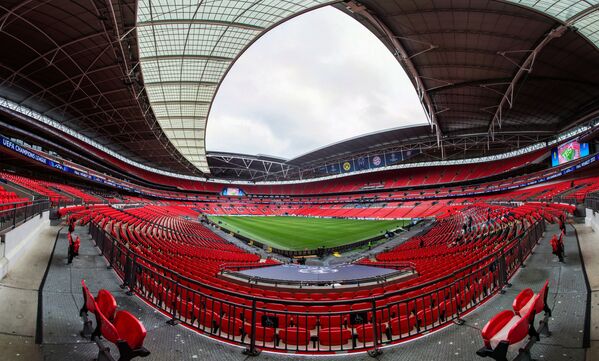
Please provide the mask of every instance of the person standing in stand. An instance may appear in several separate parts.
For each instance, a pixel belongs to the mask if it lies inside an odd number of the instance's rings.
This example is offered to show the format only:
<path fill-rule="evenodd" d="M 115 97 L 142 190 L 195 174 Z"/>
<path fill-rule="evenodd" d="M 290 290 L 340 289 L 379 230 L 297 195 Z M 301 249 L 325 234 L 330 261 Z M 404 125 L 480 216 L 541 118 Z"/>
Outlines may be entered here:
<path fill-rule="evenodd" d="M 565 222 L 565 218 L 562 214 L 559 219 L 559 225 L 560 231 L 564 234 L 566 233 Z"/>
<path fill-rule="evenodd" d="M 559 237 L 557 243 L 557 253 L 559 261 L 563 263 L 564 261 L 565 250 L 563 238 L 565 231 L 562 231 L 562 232 Z"/>
<path fill-rule="evenodd" d="M 71 233 L 69 232 L 67 237 L 68 243 L 68 264 L 71 264 L 74 256 L 74 242 Z"/>
<path fill-rule="evenodd" d="M 564 260 L 564 248 L 563 239 L 562 237 L 563 233 L 558 237 L 555 233 L 550 241 L 552 249 L 552 253 L 557 256 L 558 256 L 559 262 L 563 262 Z"/>
<path fill-rule="evenodd" d="M 80 238 L 78 234 L 74 242 L 73 248 L 73 252 L 75 257 L 78 256 L 79 252 L 80 242 Z"/>

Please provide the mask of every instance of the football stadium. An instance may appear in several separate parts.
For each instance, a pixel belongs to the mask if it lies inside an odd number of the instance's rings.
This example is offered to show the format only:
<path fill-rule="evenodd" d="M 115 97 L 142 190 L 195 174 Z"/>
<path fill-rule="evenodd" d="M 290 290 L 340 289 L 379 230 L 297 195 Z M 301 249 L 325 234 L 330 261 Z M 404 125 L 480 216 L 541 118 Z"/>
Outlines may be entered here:
<path fill-rule="evenodd" d="M 310 360 L 565 360 L 599 360 L 599 123 L 599 5 L 591 0 L 525 1 L 521 0 L 1 0 L 0 11 L 0 360 Z"/>

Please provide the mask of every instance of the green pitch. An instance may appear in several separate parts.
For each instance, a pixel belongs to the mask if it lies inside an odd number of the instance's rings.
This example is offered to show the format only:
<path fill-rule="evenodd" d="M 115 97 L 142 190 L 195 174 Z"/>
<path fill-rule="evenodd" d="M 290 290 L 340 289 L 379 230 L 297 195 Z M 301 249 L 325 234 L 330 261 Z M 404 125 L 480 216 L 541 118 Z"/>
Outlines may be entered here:
<path fill-rule="evenodd" d="M 392 230 L 411 223 L 407 220 L 363 220 L 316 218 L 281 216 L 274 217 L 254 216 L 237 217 L 233 216 L 208 216 L 214 222 L 231 231 L 279 249 L 292 250 L 316 249 L 320 247 L 333 247 L 352 243 L 371 238 L 383 234 L 387 230 Z"/>

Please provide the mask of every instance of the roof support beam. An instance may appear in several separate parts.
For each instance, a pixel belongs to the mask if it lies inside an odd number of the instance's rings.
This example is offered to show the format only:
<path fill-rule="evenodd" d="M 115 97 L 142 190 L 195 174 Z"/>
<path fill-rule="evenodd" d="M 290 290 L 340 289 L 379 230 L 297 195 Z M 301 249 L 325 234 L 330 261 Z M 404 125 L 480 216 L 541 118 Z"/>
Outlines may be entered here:
<path fill-rule="evenodd" d="M 240 23 L 221 21 L 201 19 L 166 19 L 164 20 L 154 20 L 141 22 L 137 24 L 137 27 L 143 27 L 161 25 L 213 25 L 243 29 L 250 30 L 261 31 L 265 30 L 265 28 L 253 25 Z"/>
<path fill-rule="evenodd" d="M 527 51 L 529 54 L 521 64 L 514 64 L 519 68 L 511 81 L 503 95 L 490 122 L 488 130 L 492 140 L 494 139 L 495 131 L 495 123 L 501 129 L 502 115 L 507 104 L 511 110 L 514 103 L 514 92 L 516 87 L 525 74 L 532 72 L 535 58 L 540 51 L 552 40 L 560 37 L 567 31 L 568 27 L 564 25 L 561 25 L 556 28 L 552 29 L 537 45 L 534 49 Z M 507 58 L 505 55 L 510 52 L 504 52 L 499 54 Z"/>
<path fill-rule="evenodd" d="M 200 55 L 186 54 L 184 55 L 159 55 L 140 57 L 140 61 L 154 61 L 174 59 L 179 59 L 183 60 L 185 59 L 204 60 L 211 61 L 230 62 L 234 60 L 233 58 L 215 56 L 211 55 Z"/>
<path fill-rule="evenodd" d="M 160 105 L 176 104 L 183 105 L 209 105 L 210 103 L 211 102 L 203 101 L 196 101 L 180 100 L 172 101 L 167 100 L 163 101 L 154 101 L 152 104 L 153 106 Z"/>
<path fill-rule="evenodd" d="M 414 82 L 419 98 L 432 129 L 435 129 L 437 138 L 438 145 L 441 145 L 442 132 L 437 120 L 436 111 L 433 102 L 424 86 L 419 73 L 411 59 L 415 55 L 409 55 L 401 43 L 400 38 L 395 35 L 384 23 L 368 10 L 365 6 L 354 1 L 349 1 L 347 5 L 348 10 L 365 18 L 382 34 L 386 37 L 396 51 L 396 55 L 405 66 L 408 73 Z M 434 49 L 434 45 L 432 45 L 427 51 Z"/>
<path fill-rule="evenodd" d="M 218 86 L 218 82 L 196 81 L 186 81 L 183 80 L 179 81 L 158 81 L 156 82 L 144 81 L 145 86 L 152 85 L 187 85 L 210 86 L 214 86 L 214 87 Z"/>

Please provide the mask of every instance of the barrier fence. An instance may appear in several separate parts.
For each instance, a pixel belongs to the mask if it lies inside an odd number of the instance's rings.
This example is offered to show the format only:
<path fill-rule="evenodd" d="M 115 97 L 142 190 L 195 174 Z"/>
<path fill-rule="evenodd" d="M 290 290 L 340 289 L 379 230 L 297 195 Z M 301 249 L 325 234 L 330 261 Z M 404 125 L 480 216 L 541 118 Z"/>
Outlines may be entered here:
<path fill-rule="evenodd" d="M 584 201 L 585 208 L 589 208 L 596 212 L 599 212 L 599 193 L 592 193 L 588 195 L 587 195 Z"/>
<path fill-rule="evenodd" d="M 50 209 L 50 202 L 47 200 L 43 200 L 38 202 L 30 202 L 30 204 L 22 205 L 25 203 L 3 204 L 0 208 L 0 233 L 13 229 L 22 223 L 29 220 L 34 217 L 40 215 L 41 213 Z"/>
<path fill-rule="evenodd" d="M 122 285 L 171 317 L 170 323 L 181 323 L 220 340 L 246 347 L 246 354 L 256 355 L 260 350 L 305 353 L 321 353 L 367 351 L 372 354 L 378 353 L 380 347 L 416 337 L 453 322 L 461 323 L 461 316 L 507 286 L 510 278 L 524 262 L 541 237 L 545 227 L 544 221 L 537 221 L 497 251 L 465 266 L 446 276 L 412 287 L 365 298 L 319 300 L 275 299 L 244 294 L 218 288 L 183 276 L 131 251 L 126 245 L 90 221 L 90 234 L 109 264 L 123 281 Z M 327 290 L 327 296 L 333 298 L 340 294 Z"/>

